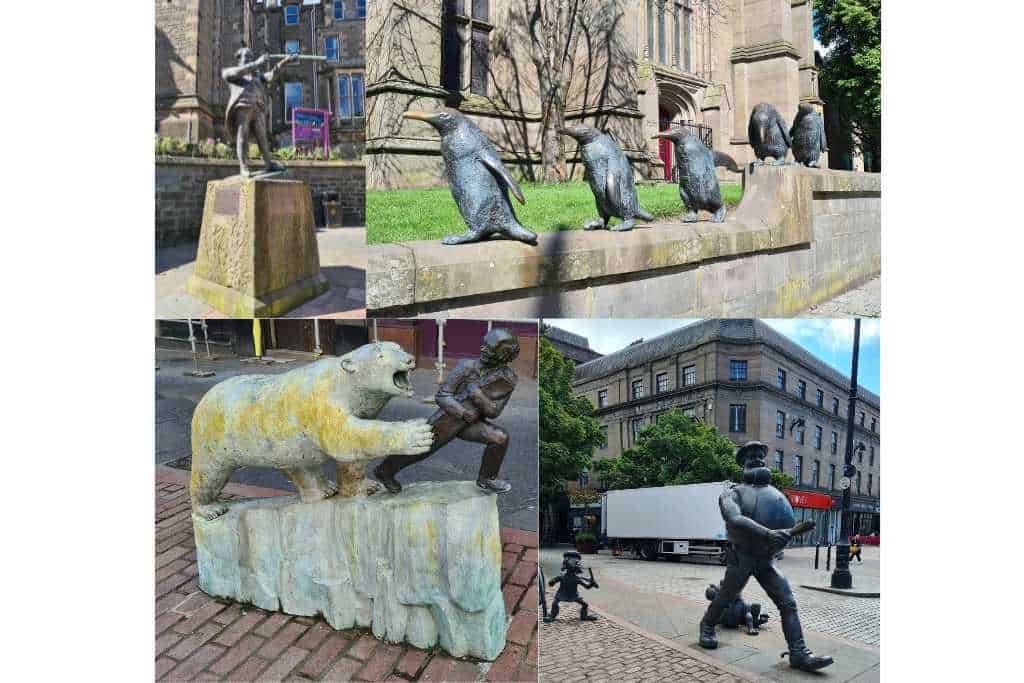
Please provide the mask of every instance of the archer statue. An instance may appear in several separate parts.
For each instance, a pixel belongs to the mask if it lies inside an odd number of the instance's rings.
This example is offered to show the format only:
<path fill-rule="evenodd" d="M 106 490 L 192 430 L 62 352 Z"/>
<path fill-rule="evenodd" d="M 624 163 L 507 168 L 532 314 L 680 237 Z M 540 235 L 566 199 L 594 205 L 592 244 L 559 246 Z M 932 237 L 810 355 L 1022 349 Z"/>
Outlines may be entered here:
<path fill-rule="evenodd" d="M 285 167 L 272 159 L 267 132 L 266 112 L 268 105 L 267 87 L 273 83 L 281 68 L 302 57 L 295 54 L 285 55 L 269 72 L 260 70 L 276 55 L 265 54 L 255 59 L 252 51 L 245 46 L 234 53 L 238 64 L 222 69 L 222 78 L 228 83 L 230 91 L 225 117 L 225 123 L 228 139 L 235 137 L 241 177 L 247 178 L 252 175 L 247 165 L 247 158 L 250 131 L 255 134 L 256 141 L 265 164 L 265 174 L 285 172 Z"/>

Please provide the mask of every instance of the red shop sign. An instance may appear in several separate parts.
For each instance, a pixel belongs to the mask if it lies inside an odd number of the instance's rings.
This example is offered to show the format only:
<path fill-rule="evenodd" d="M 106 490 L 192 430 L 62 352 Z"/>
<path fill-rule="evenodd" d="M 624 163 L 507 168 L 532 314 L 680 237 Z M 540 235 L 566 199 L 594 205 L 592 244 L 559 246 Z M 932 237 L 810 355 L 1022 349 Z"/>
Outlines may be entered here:
<path fill-rule="evenodd" d="M 832 499 L 830 495 L 826 494 L 812 493 L 800 491 L 786 490 L 785 492 L 791 504 L 795 507 L 827 510 L 832 508 Z"/>

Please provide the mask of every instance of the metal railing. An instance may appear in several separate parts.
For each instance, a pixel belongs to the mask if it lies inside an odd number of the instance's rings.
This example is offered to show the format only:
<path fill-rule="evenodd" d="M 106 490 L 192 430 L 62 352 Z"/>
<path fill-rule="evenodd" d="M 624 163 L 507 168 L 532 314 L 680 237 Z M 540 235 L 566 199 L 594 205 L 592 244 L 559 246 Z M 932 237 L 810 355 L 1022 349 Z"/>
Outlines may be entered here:
<path fill-rule="evenodd" d="M 687 129 L 694 134 L 709 148 L 713 148 L 712 142 L 713 138 L 712 128 L 704 124 L 680 120 L 669 121 L 666 127 L 664 120 L 660 124 L 665 127 L 661 130 L 666 130 L 673 127 L 678 128 Z"/>

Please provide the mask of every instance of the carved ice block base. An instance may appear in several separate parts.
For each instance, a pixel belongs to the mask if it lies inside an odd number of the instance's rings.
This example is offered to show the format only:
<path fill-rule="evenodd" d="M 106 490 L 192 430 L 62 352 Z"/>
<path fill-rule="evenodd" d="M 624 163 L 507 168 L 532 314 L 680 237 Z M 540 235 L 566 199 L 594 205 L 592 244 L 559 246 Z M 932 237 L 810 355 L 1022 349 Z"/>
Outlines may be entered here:
<path fill-rule="evenodd" d="M 253 604 L 264 609 L 305 616 L 321 614 L 333 628 L 371 627 L 375 636 L 393 643 L 405 641 L 424 650 L 437 644 L 455 658 L 467 655 L 493 661 L 505 647 L 507 623 L 501 587 L 501 547 L 499 521 L 495 496 L 483 493 L 472 482 L 426 482 L 407 485 L 400 494 L 349 498 L 336 497 L 313 503 L 302 503 L 292 496 L 228 501 L 229 512 L 211 521 L 193 515 L 200 588 L 210 595 Z"/>

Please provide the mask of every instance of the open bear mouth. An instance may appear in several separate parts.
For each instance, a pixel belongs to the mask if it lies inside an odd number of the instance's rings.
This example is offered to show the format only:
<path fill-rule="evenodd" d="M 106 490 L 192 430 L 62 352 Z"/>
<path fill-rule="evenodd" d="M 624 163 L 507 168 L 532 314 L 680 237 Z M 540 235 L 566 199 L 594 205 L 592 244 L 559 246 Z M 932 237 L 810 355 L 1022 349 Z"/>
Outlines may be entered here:
<path fill-rule="evenodd" d="M 394 373 L 393 380 L 394 385 L 400 390 L 404 392 L 412 391 L 412 386 L 408 376 L 408 371 L 401 371 Z"/>

